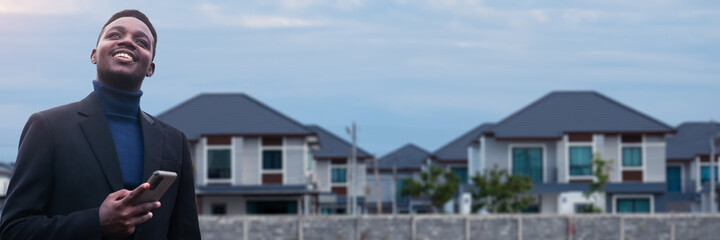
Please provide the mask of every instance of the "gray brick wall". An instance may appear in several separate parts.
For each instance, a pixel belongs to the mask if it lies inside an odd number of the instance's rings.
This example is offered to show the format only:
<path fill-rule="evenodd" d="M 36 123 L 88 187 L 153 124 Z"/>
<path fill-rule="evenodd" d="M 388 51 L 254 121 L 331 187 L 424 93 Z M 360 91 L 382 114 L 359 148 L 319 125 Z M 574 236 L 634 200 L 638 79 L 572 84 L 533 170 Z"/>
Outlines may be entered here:
<path fill-rule="evenodd" d="M 391 240 L 434 239 L 461 240 L 480 239 L 484 240 L 501 239 L 519 240 L 536 239 L 584 240 L 589 239 L 609 240 L 652 239 L 720 239 L 720 215 L 700 214 L 664 214 L 642 215 L 588 214 L 586 215 L 472 215 L 468 216 L 454 215 L 386 215 L 378 216 L 372 215 L 355 217 L 345 216 L 307 216 L 303 217 L 279 216 L 250 216 L 200 217 L 200 225 L 203 239 L 210 240 L 232 239 L 243 240 L 326 240 Z"/>

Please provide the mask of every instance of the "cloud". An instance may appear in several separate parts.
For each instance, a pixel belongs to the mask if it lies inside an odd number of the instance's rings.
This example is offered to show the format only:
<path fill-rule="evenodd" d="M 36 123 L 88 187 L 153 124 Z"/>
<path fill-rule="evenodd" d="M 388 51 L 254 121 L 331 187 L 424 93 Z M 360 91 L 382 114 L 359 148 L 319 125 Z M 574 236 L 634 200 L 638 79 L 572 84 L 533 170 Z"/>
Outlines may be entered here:
<path fill-rule="evenodd" d="M 36 0 L 32 1 L 10 0 L 0 0 L 0 13 L 20 14 L 39 15 L 63 15 L 74 14 L 88 10 L 91 1 L 87 0 Z"/>
<path fill-rule="evenodd" d="M 356 9 L 361 7 L 365 5 L 365 2 L 362 0 L 337 0 L 336 5 L 338 8 L 347 10 Z"/>
<path fill-rule="evenodd" d="M 275 15 L 267 15 L 245 14 L 241 13 L 233 14 L 222 13 L 220 7 L 209 4 L 202 4 L 197 7 L 198 12 L 199 11 L 205 16 L 216 23 L 229 26 L 235 26 L 247 28 L 297 28 L 312 27 L 326 25 L 326 21 L 322 20 L 313 20 Z"/>

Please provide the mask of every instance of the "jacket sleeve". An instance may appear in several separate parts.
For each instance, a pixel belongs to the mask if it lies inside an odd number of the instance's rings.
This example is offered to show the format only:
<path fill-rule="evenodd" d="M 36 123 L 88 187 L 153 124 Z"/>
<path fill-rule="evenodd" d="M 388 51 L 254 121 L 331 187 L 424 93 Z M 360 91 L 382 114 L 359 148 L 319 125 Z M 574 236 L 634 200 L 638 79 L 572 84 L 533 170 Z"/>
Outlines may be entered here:
<path fill-rule="evenodd" d="M 170 222 L 170 225 L 168 235 L 168 239 L 199 239 L 201 238 L 199 229 L 195 190 L 194 174 L 189 149 L 185 135 L 183 134 L 182 140 L 183 147 L 181 173 L 179 180 L 179 187 L 176 201 Z"/>
<path fill-rule="evenodd" d="M 51 205 L 50 201 L 53 197 L 53 183 L 55 140 L 52 129 L 47 119 L 43 113 L 35 113 L 30 117 L 23 130 L 20 140 L 17 158 L 14 172 L 9 184 L 5 204 L 0 222 L 0 239 L 100 239 L 99 213 L 97 208 L 83 210 L 64 215 L 51 216 L 47 210 Z"/>

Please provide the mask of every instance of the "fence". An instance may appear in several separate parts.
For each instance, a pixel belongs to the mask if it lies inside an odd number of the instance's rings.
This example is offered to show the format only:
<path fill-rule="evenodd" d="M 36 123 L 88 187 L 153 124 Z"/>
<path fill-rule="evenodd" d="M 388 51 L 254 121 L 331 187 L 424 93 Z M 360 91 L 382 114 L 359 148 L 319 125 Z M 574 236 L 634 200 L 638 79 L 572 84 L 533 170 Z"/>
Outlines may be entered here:
<path fill-rule="evenodd" d="M 399 240 L 430 239 L 434 240 L 505 239 L 519 240 L 542 239 L 565 240 L 606 239 L 611 240 L 650 239 L 654 240 L 663 239 L 671 240 L 692 239 L 720 239 L 720 215 L 700 214 L 658 214 L 648 215 L 589 214 L 585 215 L 405 215 L 373 215 L 353 217 L 349 216 L 305 216 L 301 217 L 275 216 L 226 216 L 218 217 L 200 216 L 200 226 L 203 239 L 210 240 L 231 239 L 236 240 L 326 240 Z"/>

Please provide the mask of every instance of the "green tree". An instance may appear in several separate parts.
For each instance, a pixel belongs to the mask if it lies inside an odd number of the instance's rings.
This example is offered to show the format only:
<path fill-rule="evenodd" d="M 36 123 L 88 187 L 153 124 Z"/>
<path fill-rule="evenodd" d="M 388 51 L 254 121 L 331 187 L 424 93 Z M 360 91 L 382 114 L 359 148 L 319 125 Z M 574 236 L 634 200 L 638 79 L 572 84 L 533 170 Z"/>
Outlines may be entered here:
<path fill-rule="evenodd" d="M 530 177 L 526 175 L 512 175 L 505 169 L 499 169 L 496 164 L 493 169 L 483 174 L 479 172 L 471 179 L 474 184 L 475 188 L 470 190 L 473 198 L 473 203 L 472 210 L 475 212 L 483 208 L 492 213 L 516 213 L 528 207 L 535 199 L 531 196 L 526 194 L 533 186 Z"/>
<path fill-rule="evenodd" d="M 420 173 L 420 182 L 410 178 L 403 179 L 403 187 L 401 191 L 401 196 L 409 196 L 416 199 L 426 195 L 430 200 L 434 212 L 440 212 L 444 204 L 453 198 L 454 194 L 458 191 L 458 185 L 460 180 L 456 175 L 442 167 L 438 166 L 431 166 L 428 170 Z"/>
<path fill-rule="evenodd" d="M 612 159 L 606 160 L 602 159 L 600 153 L 595 152 L 593 155 L 592 165 L 593 171 L 594 181 L 589 185 L 589 189 L 583 193 L 584 197 L 588 199 L 597 200 L 597 198 L 604 195 L 604 188 L 609 178 L 608 172 L 611 171 L 611 168 L 613 161 Z M 584 212 L 587 213 L 602 213 L 602 209 L 598 206 L 593 203 L 593 204 L 581 210 Z"/>

